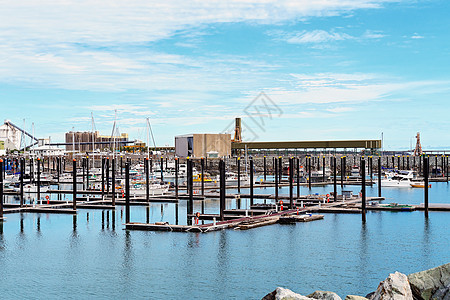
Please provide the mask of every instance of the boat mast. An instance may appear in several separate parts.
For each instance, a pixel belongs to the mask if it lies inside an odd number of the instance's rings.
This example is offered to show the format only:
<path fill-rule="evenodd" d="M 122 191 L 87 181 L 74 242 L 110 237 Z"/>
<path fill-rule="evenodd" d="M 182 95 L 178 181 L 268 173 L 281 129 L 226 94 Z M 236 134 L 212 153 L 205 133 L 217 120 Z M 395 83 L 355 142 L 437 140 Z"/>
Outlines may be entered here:
<path fill-rule="evenodd" d="M 147 138 L 147 159 L 151 158 L 150 157 L 150 140 L 149 123 L 149 119 L 147 116 L 146 120 L 146 124 Z"/>
<path fill-rule="evenodd" d="M 115 157 L 115 146 L 116 130 L 116 126 L 117 114 L 117 110 L 115 110 L 115 117 L 114 121 L 112 134 L 113 144 L 112 150 L 113 154 L 113 160 Z"/>
<path fill-rule="evenodd" d="M 95 151 L 94 153 L 95 148 L 94 143 L 94 121 L 93 112 L 91 112 L 91 119 L 92 135 L 92 167 L 95 168 L 95 160 L 94 155 Z"/>

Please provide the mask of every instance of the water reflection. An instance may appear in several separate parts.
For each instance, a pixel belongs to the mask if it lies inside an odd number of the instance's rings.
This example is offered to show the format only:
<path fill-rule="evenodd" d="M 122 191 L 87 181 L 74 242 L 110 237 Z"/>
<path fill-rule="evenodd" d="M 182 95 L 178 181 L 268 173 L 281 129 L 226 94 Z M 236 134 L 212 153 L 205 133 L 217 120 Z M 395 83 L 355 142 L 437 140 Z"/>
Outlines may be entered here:
<path fill-rule="evenodd" d="M 430 220 L 426 215 L 424 218 L 424 224 L 423 241 L 422 246 L 423 244 L 423 257 L 425 261 L 424 262 L 425 265 L 429 265 L 430 261 L 430 257 L 432 256 L 431 252 L 433 248 L 431 247 L 430 246 L 430 236 L 431 232 L 430 227 Z"/>
<path fill-rule="evenodd" d="M 73 232 L 72 230 L 73 235 L 77 235 L 77 215 L 75 215 L 77 214 L 73 215 Z"/>
<path fill-rule="evenodd" d="M 364 220 L 361 225 L 359 244 L 359 260 L 358 273 L 359 285 L 364 285 L 367 281 L 369 260 L 368 247 L 368 242 L 369 244 L 368 237 L 367 223 Z"/>
<path fill-rule="evenodd" d="M 40 218 L 41 220 L 40 215 L 38 215 L 37 218 L 36 224 L 37 236 L 38 236 L 42 235 L 40 234 L 41 230 L 40 225 L 41 225 Z"/>
<path fill-rule="evenodd" d="M 0 250 L 1 252 L 5 251 L 7 247 L 6 246 L 6 241 L 4 235 L 4 228 L 3 230 L 4 225 L 4 221 L 2 220 L 0 220 Z"/>
<path fill-rule="evenodd" d="M 23 213 L 20 213 L 20 232 L 22 236 L 24 233 L 24 220 Z"/>
<path fill-rule="evenodd" d="M 196 232 L 194 233 L 189 233 L 188 239 L 187 242 L 187 247 L 190 248 L 198 248 L 200 244 L 199 240 L 200 234 L 201 233 Z"/>
<path fill-rule="evenodd" d="M 217 269 L 219 274 L 218 278 L 220 278 L 222 282 L 226 282 L 227 280 L 229 268 L 228 269 L 229 257 L 228 249 L 227 236 L 227 232 L 225 231 L 220 231 L 219 234 L 219 244 L 217 256 Z"/>
<path fill-rule="evenodd" d="M 115 212 L 115 208 L 112 212 L 112 230 L 115 231 L 115 217 L 116 219 Z"/>
<path fill-rule="evenodd" d="M 102 209 L 102 213 L 101 226 L 102 231 L 104 231 L 105 225 L 104 211 Z"/>
<path fill-rule="evenodd" d="M 131 272 L 133 265 L 133 261 L 134 257 L 133 252 L 132 242 L 131 238 L 131 234 L 129 230 L 125 230 L 124 241 L 124 247 L 122 257 L 123 255 L 122 269 L 123 277 L 127 280 L 132 279 L 131 276 Z"/>

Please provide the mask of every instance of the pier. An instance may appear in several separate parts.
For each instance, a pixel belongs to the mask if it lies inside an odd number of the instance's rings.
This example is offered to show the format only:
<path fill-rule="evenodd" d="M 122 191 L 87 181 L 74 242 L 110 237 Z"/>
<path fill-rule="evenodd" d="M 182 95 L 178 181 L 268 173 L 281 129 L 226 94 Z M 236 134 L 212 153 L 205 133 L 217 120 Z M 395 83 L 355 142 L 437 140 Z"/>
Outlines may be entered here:
<path fill-rule="evenodd" d="M 117 206 L 123 206 L 128 217 L 130 205 L 147 207 L 152 203 L 174 203 L 187 202 L 186 225 L 174 224 L 165 222 L 138 223 L 130 221 L 124 223 L 124 228 L 132 230 L 161 230 L 189 232 L 193 231 L 206 232 L 229 228 L 249 229 L 278 223 L 280 218 L 291 220 L 308 216 L 314 220 L 318 219 L 315 214 L 340 213 L 362 214 L 363 220 L 367 211 L 391 211 L 396 212 L 427 211 L 450 211 L 450 204 L 429 203 L 427 191 L 429 187 L 424 188 L 424 204 L 418 205 L 379 204 L 384 200 L 380 183 L 384 172 L 395 169 L 401 170 L 412 169 L 419 173 L 416 180 L 430 182 L 448 182 L 448 157 L 442 156 L 436 158 L 432 167 L 427 156 L 422 159 L 402 157 L 402 164 L 399 156 L 343 156 L 325 155 L 321 156 L 300 155 L 295 156 L 258 156 L 248 159 L 250 182 L 241 182 L 240 175 L 235 183 L 227 183 L 225 176 L 225 168 L 240 174 L 244 173 L 243 158 L 224 160 L 175 159 L 176 177 L 164 180 L 170 184 L 167 193 L 150 196 L 148 180 L 130 178 L 130 169 L 143 164 L 144 169 L 139 176 L 146 178 L 155 167 L 151 164 L 159 161 L 155 156 L 150 159 L 140 156 L 117 160 L 106 157 L 97 160 L 100 168 L 97 175 L 89 175 L 96 164 L 85 157 L 69 160 L 63 157 L 50 157 L 39 159 L 20 157 L 9 157 L 4 159 L 16 175 L 19 170 L 19 179 L 16 183 L 17 189 L 5 187 L 0 192 L 3 200 L 6 195 L 20 201 L 3 201 L 2 214 L 22 213 L 75 214 L 80 210 L 87 209 L 116 210 Z M 217 213 L 204 213 L 204 202 L 218 198 L 220 203 Z M 365 191 L 367 186 L 378 186 L 378 197 L 366 197 Z M 330 189 L 329 194 L 312 194 L 308 192 L 317 187 Z M 345 191 L 345 187 L 360 186 L 361 193 L 354 195 Z M 146 192 L 138 194 L 129 186 L 137 181 Z M 180 176 L 178 168 L 181 163 L 187 163 L 188 168 L 187 175 Z M 193 182 L 194 167 L 200 168 L 200 181 Z M 202 203 L 202 212 L 193 212 L 194 201 Z M 24 191 L 25 179 L 38 188 Z M 227 208 L 224 201 L 236 201 L 236 208 Z M 254 193 L 258 189 L 274 189 L 274 193 Z M 206 184 L 204 176 L 218 176 L 215 180 Z M 442 173 L 430 175 L 430 170 L 439 166 Z M 3 165 L 1 179 L 5 178 L 7 167 Z M 288 188 L 289 194 L 282 194 L 278 191 L 283 188 Z M 167 158 L 158 163 L 167 168 Z M 42 183 L 47 184 L 50 188 L 42 189 Z M 342 194 L 336 193 L 339 185 Z"/>

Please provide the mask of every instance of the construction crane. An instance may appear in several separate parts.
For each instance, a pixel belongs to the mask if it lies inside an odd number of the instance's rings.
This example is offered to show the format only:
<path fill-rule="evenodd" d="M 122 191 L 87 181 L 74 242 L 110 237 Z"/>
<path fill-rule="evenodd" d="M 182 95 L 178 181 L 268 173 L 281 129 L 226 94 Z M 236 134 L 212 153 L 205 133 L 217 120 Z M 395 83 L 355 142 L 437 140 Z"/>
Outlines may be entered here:
<path fill-rule="evenodd" d="M 417 132 L 416 139 L 416 145 L 413 155 L 416 156 L 421 156 L 423 153 L 420 140 L 420 134 L 421 133 Z"/>

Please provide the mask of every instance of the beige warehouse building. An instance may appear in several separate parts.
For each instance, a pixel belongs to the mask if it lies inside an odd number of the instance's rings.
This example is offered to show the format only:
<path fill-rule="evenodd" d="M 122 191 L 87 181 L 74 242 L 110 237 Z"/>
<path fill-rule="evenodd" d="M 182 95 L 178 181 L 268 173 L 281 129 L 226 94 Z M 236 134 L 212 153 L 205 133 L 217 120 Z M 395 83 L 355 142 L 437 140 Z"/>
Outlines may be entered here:
<path fill-rule="evenodd" d="M 227 157 L 231 155 L 231 134 L 191 134 L 189 135 L 175 136 L 175 152 L 178 157 L 223 157 Z"/>

